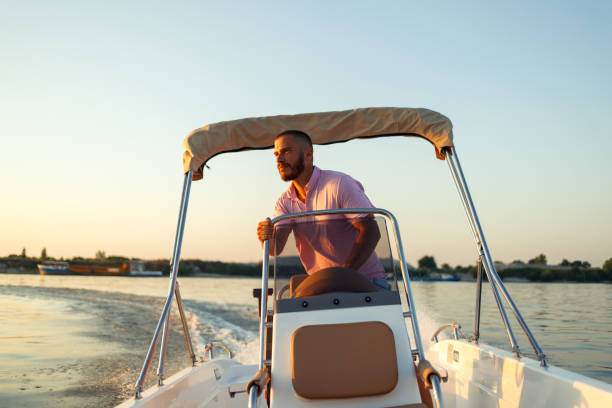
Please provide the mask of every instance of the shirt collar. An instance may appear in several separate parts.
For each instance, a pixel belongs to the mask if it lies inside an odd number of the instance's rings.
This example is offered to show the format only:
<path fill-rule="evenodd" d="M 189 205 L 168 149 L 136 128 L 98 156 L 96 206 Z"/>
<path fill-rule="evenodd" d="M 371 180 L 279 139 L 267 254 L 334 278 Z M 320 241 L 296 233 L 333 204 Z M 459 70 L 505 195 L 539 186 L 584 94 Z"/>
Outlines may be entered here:
<path fill-rule="evenodd" d="M 320 176 L 320 170 L 317 166 L 313 166 L 313 171 L 309 180 L 306 186 L 305 185 L 306 199 L 310 198 L 309 197 L 311 192 L 316 189 Z M 293 200 L 301 201 L 296 192 L 292 182 L 289 188 L 290 195 Z"/>

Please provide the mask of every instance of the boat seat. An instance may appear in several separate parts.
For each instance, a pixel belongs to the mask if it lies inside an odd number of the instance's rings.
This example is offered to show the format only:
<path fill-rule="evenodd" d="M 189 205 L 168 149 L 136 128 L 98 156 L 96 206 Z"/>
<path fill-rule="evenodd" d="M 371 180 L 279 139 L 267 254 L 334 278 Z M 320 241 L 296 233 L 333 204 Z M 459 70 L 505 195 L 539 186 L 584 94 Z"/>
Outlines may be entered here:
<path fill-rule="evenodd" d="M 330 267 L 318 271 L 310 275 L 296 275 L 291 278 L 290 283 L 290 292 L 292 298 L 311 297 L 333 292 L 376 292 L 378 289 L 370 280 L 361 274 L 351 269 L 339 267 Z"/>
<path fill-rule="evenodd" d="M 291 346 L 292 356 L 292 381 L 295 392 L 302 397 L 312 399 L 350 398 L 384 394 L 394 389 L 398 381 L 398 374 L 395 344 L 392 330 L 382 322 L 371 321 L 365 322 L 340 324 L 312 325 L 300 327 L 293 333 Z"/>
<path fill-rule="evenodd" d="M 333 406 L 344 408 L 398 408 L 423 402 L 419 390 L 408 335 L 402 311 L 401 300 L 397 292 L 373 291 L 369 292 L 334 292 L 305 298 L 277 299 L 273 321 L 270 396 L 270 407 L 275 408 L 311 408 Z"/>
<path fill-rule="evenodd" d="M 298 274 L 300 275 L 295 275 L 291 276 L 289 285 L 290 297 L 292 298 L 296 297 L 294 295 L 297 288 L 301 283 L 303 281 L 310 276 L 306 274 Z"/>

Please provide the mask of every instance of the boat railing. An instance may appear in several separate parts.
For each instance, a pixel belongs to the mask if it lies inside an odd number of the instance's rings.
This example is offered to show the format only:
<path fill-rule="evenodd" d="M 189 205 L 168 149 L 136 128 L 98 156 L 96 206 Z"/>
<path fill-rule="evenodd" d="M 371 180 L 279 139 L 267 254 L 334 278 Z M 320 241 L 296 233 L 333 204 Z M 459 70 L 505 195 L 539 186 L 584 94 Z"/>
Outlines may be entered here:
<path fill-rule="evenodd" d="M 273 218 L 270 222 L 272 226 L 281 221 L 306 217 L 329 215 L 376 214 L 383 216 L 392 223 L 397 254 L 399 258 L 404 290 L 402 292 L 405 303 L 410 310 L 402 314 L 405 319 L 410 318 L 412 331 L 416 349 L 411 350 L 413 355 L 418 356 L 419 360 L 425 359 L 415 305 L 410 284 L 410 280 L 397 220 L 395 216 L 387 210 L 379 208 L 355 208 L 353 209 L 333 209 L 313 211 L 283 215 Z M 264 240 L 261 285 L 261 300 L 259 334 L 259 348 L 258 369 L 260 370 L 271 363 L 265 359 L 265 338 L 266 330 L 269 325 L 268 320 L 268 308 L 267 301 L 269 295 L 263 295 L 268 293 L 269 257 L 269 240 Z M 432 375 L 431 379 L 434 397 L 438 408 L 443 408 L 441 395 L 440 378 Z M 258 397 L 261 391 L 254 386 L 249 390 L 249 408 L 257 407 Z"/>
<path fill-rule="evenodd" d="M 479 258 L 478 263 L 475 323 L 474 339 L 477 343 L 479 336 L 480 314 L 482 279 L 482 271 L 483 269 L 490 283 L 494 298 L 499 310 L 512 349 L 516 357 L 520 359 L 520 351 L 501 298 L 503 297 L 519 324 L 534 350 L 542 368 L 547 366 L 546 356 L 533 335 L 497 272 L 490 252 L 471 196 L 457 155 L 456 148 L 446 148 L 446 161 L 463 205 L 477 248 Z"/>

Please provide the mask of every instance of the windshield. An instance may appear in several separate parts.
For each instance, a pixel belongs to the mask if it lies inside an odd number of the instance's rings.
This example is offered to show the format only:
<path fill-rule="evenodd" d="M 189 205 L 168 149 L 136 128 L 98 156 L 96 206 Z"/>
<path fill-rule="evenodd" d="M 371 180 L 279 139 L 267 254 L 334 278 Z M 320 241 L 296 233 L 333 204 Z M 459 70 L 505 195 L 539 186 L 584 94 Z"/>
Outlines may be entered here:
<path fill-rule="evenodd" d="M 305 216 L 300 218 L 279 221 L 275 225 L 275 232 L 270 244 L 270 257 L 274 275 L 274 293 L 276 299 L 290 297 L 303 278 L 321 271 L 336 268 L 348 269 L 354 271 L 376 285 L 378 289 L 383 288 L 393 291 L 397 291 L 397 280 L 394 272 L 399 269 L 398 263 L 393 259 L 385 217 L 371 214 L 335 214 L 331 215 Z"/>

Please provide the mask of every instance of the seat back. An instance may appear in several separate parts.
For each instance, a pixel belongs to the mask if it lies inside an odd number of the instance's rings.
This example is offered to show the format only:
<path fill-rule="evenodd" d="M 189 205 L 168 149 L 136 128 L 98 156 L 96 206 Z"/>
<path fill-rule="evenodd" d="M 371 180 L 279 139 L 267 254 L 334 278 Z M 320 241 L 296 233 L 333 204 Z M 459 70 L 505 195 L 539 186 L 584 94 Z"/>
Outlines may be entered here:
<path fill-rule="evenodd" d="M 410 343 L 397 293 L 385 292 L 345 293 L 336 292 L 312 297 L 278 300 L 275 307 L 271 367 L 271 407 L 313 408 L 330 406 L 359 408 L 372 407 L 394 407 L 421 402 L 413 364 Z"/>
<path fill-rule="evenodd" d="M 372 321 L 368 322 L 302 326 L 293 333 L 291 346 L 292 366 L 292 381 L 295 392 L 302 397 L 311 399 L 330 398 L 349 398 L 385 394 L 393 390 L 397 384 L 398 378 L 397 362 L 393 332 L 386 323 Z"/>

